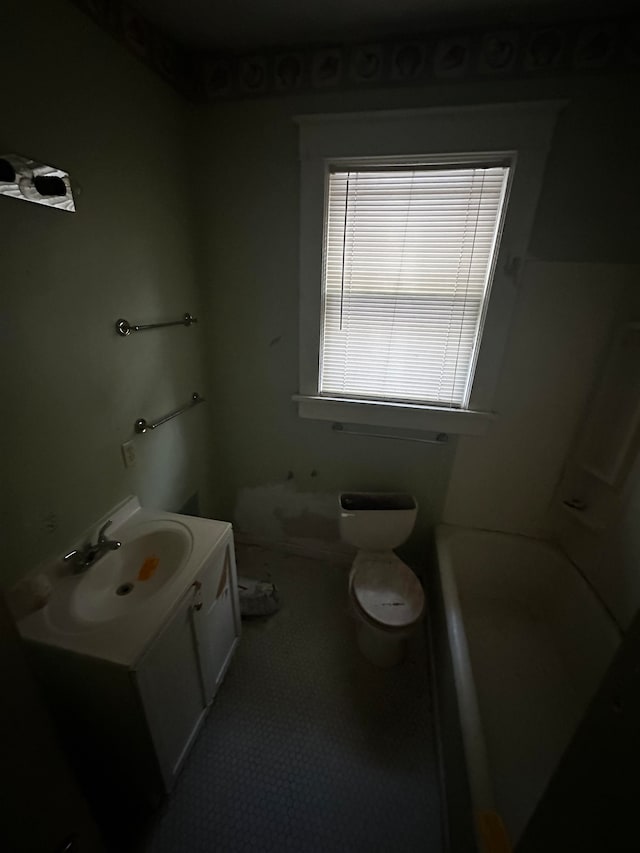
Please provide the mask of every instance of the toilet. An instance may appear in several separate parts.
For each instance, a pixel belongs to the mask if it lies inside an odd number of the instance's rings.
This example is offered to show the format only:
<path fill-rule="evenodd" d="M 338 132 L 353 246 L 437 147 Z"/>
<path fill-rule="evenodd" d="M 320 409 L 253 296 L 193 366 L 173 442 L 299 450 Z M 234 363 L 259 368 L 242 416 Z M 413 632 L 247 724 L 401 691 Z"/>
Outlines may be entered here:
<path fill-rule="evenodd" d="M 424 609 L 424 595 L 422 586 L 413 572 L 392 550 L 407 540 L 414 526 L 418 508 L 415 498 L 409 494 L 369 492 L 348 492 L 339 495 L 341 538 L 358 549 L 349 577 L 349 597 L 357 622 L 357 635 L 359 648 L 367 659 L 378 666 L 387 667 L 399 663 L 404 655 L 405 641 L 420 620 Z"/>

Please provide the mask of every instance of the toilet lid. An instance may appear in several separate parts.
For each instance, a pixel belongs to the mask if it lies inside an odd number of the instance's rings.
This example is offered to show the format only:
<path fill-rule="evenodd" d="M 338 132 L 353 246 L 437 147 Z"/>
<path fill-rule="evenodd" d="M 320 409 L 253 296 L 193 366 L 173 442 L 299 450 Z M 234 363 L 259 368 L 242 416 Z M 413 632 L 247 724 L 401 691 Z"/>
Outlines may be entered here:
<path fill-rule="evenodd" d="M 356 600 L 364 612 L 371 618 L 381 624 L 390 627 L 400 627 L 410 625 L 420 618 L 424 605 L 424 595 L 422 587 L 414 573 L 393 553 L 369 553 L 358 555 L 355 561 L 351 584 Z"/>

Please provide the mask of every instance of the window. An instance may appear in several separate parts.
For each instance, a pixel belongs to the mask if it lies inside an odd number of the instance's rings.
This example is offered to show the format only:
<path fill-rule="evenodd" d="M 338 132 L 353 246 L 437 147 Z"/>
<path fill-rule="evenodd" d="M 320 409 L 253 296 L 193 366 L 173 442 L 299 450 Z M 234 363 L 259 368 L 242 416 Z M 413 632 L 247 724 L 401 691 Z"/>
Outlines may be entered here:
<path fill-rule="evenodd" d="M 467 407 L 474 364 L 502 217 L 510 165 L 485 162 L 481 164 L 417 165 L 390 164 L 382 167 L 334 166 L 329 173 L 325 222 L 322 323 L 320 353 L 319 392 L 321 396 L 358 398 L 425 403 L 436 406 Z"/>
<path fill-rule="evenodd" d="M 373 425 L 476 433 L 484 431 L 491 418 L 491 404 L 516 292 L 514 271 L 525 254 L 546 153 L 558 104 L 536 104 L 338 116 L 302 117 L 301 131 L 300 393 L 294 396 L 301 416 Z"/>

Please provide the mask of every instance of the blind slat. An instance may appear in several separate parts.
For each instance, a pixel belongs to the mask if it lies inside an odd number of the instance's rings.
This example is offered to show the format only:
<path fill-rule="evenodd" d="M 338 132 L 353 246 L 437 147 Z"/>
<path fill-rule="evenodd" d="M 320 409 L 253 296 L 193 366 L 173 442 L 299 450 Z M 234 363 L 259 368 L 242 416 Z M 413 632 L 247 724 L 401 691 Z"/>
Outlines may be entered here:
<path fill-rule="evenodd" d="M 508 166 L 462 167 L 334 171 L 330 173 L 325 228 L 325 258 L 323 279 L 323 311 L 319 390 L 320 394 L 428 403 L 457 407 L 465 405 L 478 336 L 497 240 L 509 170 Z"/>

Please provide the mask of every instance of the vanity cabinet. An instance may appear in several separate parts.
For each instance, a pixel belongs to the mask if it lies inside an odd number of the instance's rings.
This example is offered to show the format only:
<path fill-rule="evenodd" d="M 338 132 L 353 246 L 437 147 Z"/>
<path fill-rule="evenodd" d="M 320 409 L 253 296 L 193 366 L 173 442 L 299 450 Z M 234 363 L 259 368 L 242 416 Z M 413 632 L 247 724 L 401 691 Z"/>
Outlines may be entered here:
<path fill-rule="evenodd" d="M 227 532 L 216 544 L 158 630 L 151 635 L 138 656 L 127 663 L 74 652 L 43 643 L 28 642 L 29 651 L 51 711 L 68 746 L 77 770 L 91 789 L 97 780 L 112 795 L 117 795 L 131 803 L 144 801 L 154 808 L 171 789 L 211 705 L 229 665 L 240 637 L 241 625 L 233 541 L 230 525 Z"/>

